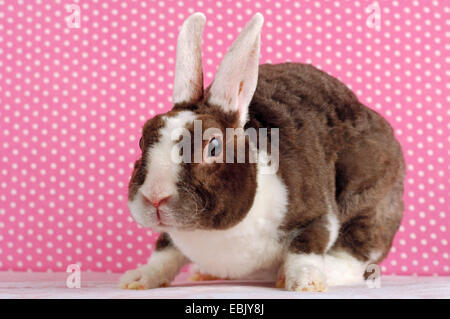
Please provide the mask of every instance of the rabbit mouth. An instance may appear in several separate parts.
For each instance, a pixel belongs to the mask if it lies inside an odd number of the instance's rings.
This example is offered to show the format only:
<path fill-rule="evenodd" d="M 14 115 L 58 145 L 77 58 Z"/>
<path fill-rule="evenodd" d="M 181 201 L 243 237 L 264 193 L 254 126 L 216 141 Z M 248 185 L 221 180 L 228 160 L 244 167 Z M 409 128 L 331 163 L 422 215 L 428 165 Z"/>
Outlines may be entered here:
<path fill-rule="evenodd" d="M 173 227 L 171 226 L 166 224 L 160 221 L 159 221 L 157 225 L 154 226 L 158 227 L 162 227 L 166 228 Z"/>
<path fill-rule="evenodd" d="M 161 221 L 161 216 L 160 212 L 158 208 L 156 208 L 156 213 L 159 224 L 163 224 Z"/>
<path fill-rule="evenodd" d="M 180 229 L 184 228 L 183 229 L 187 227 L 184 223 L 180 223 L 180 222 L 173 218 L 173 213 L 171 209 L 169 208 L 157 208 L 155 212 L 153 213 L 156 215 L 155 226 L 164 228 L 165 231 L 169 228 L 173 229 L 174 228 Z"/>
<path fill-rule="evenodd" d="M 172 226 L 168 224 L 165 217 L 167 216 L 167 213 L 162 210 L 163 209 L 157 208 L 156 209 L 156 210 L 157 226 L 168 227 Z"/>

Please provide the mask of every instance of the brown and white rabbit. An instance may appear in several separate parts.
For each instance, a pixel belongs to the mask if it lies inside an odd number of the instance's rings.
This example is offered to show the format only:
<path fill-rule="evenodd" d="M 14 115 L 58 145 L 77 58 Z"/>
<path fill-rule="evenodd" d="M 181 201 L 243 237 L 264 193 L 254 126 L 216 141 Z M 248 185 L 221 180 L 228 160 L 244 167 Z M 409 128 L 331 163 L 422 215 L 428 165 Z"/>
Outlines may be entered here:
<path fill-rule="evenodd" d="M 194 262 L 203 274 L 230 279 L 275 279 L 287 289 L 297 291 L 324 291 L 329 285 L 343 285 L 363 282 L 367 265 L 380 262 L 386 257 L 402 218 L 404 163 L 401 149 L 388 122 L 375 112 L 361 104 L 353 93 L 341 82 L 310 65 L 292 63 L 259 65 L 260 33 L 263 23 L 262 14 L 256 14 L 240 34 L 225 56 L 210 87 L 203 91 L 201 37 L 205 22 L 204 14 L 194 13 L 184 23 L 178 36 L 173 110 L 148 120 L 143 128 L 141 142 L 142 156 L 135 164 L 129 187 L 129 207 L 135 220 L 144 227 L 150 227 L 161 233 L 148 263 L 140 268 L 126 272 L 121 279 L 119 287 L 131 289 L 147 289 L 169 284 L 185 264 Z M 279 167 L 275 174 L 263 174 L 259 162 L 231 162 L 209 161 L 208 157 L 219 158 L 227 153 L 214 147 L 227 144 L 225 128 L 279 128 Z M 174 130 L 181 128 L 193 133 L 195 120 L 200 121 L 203 131 L 217 127 L 224 135 L 202 141 L 202 148 L 215 151 L 202 152 L 200 162 L 178 162 L 171 160 L 171 154 L 178 141 L 173 135 Z M 246 138 L 246 157 L 261 151 Z"/>

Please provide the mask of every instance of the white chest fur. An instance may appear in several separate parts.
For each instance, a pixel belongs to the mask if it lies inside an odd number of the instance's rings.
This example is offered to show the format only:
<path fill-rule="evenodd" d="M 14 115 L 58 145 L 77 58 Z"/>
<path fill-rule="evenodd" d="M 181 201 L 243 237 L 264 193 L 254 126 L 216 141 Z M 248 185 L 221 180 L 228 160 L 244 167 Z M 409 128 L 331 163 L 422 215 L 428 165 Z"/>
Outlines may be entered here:
<path fill-rule="evenodd" d="M 278 238 L 278 228 L 286 212 L 288 195 L 286 187 L 280 178 L 275 174 L 258 174 L 257 183 L 257 189 L 253 205 L 245 218 L 238 225 L 226 230 L 170 231 L 170 235 L 176 246 L 193 262 L 198 265 L 202 272 L 223 278 L 268 278 L 273 279 L 280 264 L 283 251 L 283 247 Z"/>

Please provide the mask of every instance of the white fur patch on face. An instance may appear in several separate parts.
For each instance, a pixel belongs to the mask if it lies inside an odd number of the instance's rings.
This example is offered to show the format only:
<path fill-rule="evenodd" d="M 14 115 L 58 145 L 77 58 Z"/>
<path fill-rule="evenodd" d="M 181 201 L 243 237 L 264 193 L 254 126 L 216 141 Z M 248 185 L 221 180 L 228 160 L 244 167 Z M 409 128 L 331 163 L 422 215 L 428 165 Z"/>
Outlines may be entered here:
<path fill-rule="evenodd" d="M 159 131 L 160 135 L 159 141 L 150 148 L 147 154 L 147 172 L 144 184 L 141 186 L 140 191 L 150 199 L 157 198 L 163 198 L 167 196 L 174 195 L 176 192 L 176 184 L 178 180 L 178 176 L 180 165 L 172 160 L 172 151 L 175 144 L 172 135 L 174 131 L 184 127 L 189 123 L 193 122 L 195 118 L 195 114 L 190 111 L 183 111 L 172 117 L 162 117 L 165 121 L 165 126 Z"/>
<path fill-rule="evenodd" d="M 195 118 L 195 114 L 190 111 L 183 111 L 172 117 L 164 116 L 165 126 L 159 130 L 160 136 L 159 141 L 153 145 L 144 156 L 146 156 L 147 170 L 144 183 L 142 184 L 133 200 L 128 203 L 132 215 L 136 221 L 144 227 L 148 227 L 158 223 L 155 209 L 149 205 L 145 205 L 141 196 L 145 196 L 148 200 L 156 202 L 160 199 L 177 195 L 177 186 L 180 164 L 172 160 L 171 153 L 176 142 L 173 138 L 172 133 L 177 130 L 184 127 L 189 123 L 193 122 Z M 166 223 L 171 224 L 170 216 L 166 216 Z"/>
<path fill-rule="evenodd" d="M 226 230 L 196 230 L 192 231 L 170 230 L 169 233 L 175 245 L 191 260 L 196 263 L 202 272 L 222 278 L 269 279 L 274 280 L 282 260 L 283 246 L 279 239 L 278 228 L 287 212 L 288 194 L 286 186 L 276 174 L 260 174 L 258 169 L 257 184 L 257 189 L 253 205 L 245 218 L 238 225 Z"/>

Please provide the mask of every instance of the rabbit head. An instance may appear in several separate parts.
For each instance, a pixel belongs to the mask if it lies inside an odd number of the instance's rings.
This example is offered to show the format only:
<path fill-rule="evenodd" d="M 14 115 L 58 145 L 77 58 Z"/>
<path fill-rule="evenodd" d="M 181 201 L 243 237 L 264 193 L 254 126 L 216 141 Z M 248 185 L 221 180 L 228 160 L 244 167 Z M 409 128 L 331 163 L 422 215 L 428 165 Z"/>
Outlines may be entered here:
<path fill-rule="evenodd" d="M 233 226 L 245 217 L 252 204 L 256 189 L 257 165 L 249 160 L 251 153 L 248 137 L 241 134 L 248 117 L 248 109 L 257 85 L 260 44 L 260 33 L 263 22 L 262 14 L 256 14 L 242 31 L 224 57 L 211 86 L 204 90 L 202 65 L 201 38 L 206 18 L 200 13 L 194 13 L 182 25 L 178 38 L 174 87 L 173 94 L 174 106 L 168 113 L 158 115 L 146 122 L 142 130 L 140 145 L 142 152 L 141 158 L 136 161 L 129 185 L 129 207 L 134 218 L 142 226 L 154 228 L 158 231 L 164 231 L 170 228 L 189 229 L 225 229 Z M 200 140 L 194 138 L 196 129 L 200 129 L 203 134 Z M 235 134 L 227 136 L 226 129 L 235 129 Z M 236 158 L 240 154 L 245 154 L 243 159 Z"/>

